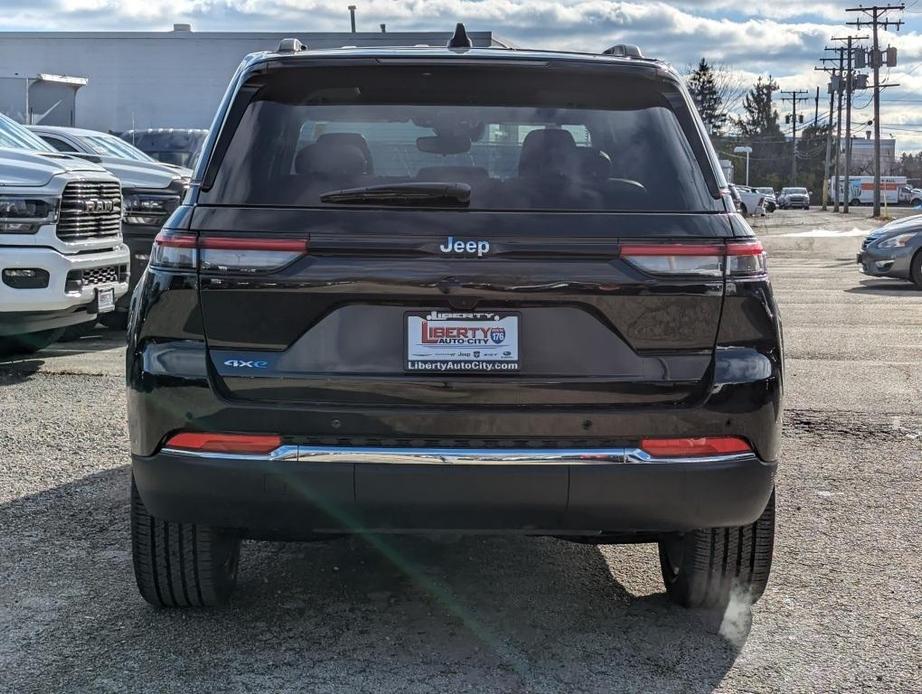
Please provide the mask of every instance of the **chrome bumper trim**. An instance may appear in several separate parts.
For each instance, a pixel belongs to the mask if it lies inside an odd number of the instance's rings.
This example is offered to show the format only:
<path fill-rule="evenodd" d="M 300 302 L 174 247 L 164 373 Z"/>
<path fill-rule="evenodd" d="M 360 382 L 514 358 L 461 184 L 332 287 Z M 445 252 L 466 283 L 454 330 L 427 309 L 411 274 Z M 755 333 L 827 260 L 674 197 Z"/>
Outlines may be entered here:
<path fill-rule="evenodd" d="M 341 464 L 467 465 L 578 465 L 722 463 L 757 459 L 753 453 L 745 453 L 709 456 L 683 457 L 655 457 L 638 448 L 572 449 L 482 449 L 350 447 L 328 447 L 285 445 L 267 454 L 242 454 L 195 451 L 171 448 L 163 448 L 162 453 L 208 459 L 258 461 L 290 461 Z"/>
<path fill-rule="evenodd" d="M 263 461 L 298 460 L 299 445 L 284 445 L 267 454 L 249 454 L 214 452 L 207 452 L 183 449 L 164 447 L 161 453 L 206 459 Z"/>

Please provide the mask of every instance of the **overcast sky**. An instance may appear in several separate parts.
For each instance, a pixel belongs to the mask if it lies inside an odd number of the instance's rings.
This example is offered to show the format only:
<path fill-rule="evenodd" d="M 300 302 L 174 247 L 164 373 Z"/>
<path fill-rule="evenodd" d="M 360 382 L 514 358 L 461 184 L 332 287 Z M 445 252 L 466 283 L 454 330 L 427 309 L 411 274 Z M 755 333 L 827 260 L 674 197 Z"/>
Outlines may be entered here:
<path fill-rule="evenodd" d="M 358 30 L 375 30 L 384 21 L 390 30 L 451 30 L 455 21 L 464 21 L 470 30 L 490 30 L 520 46 L 597 51 L 614 42 L 638 43 L 646 54 L 666 59 L 680 68 L 703 57 L 733 68 L 748 82 L 757 75 L 771 73 L 784 89 L 814 89 L 825 82 L 826 76 L 813 70 L 830 37 L 845 35 L 851 28 L 844 24 L 858 15 L 843 11 L 853 3 L 800 0 L 767 0 L 759 3 L 736 0 L 680 0 L 672 2 L 615 2 L 605 0 L 229 0 L 1 0 L 0 29 L 13 30 L 169 30 L 174 22 L 190 22 L 196 31 L 232 30 L 307 31 L 346 31 L 349 27 L 347 4 L 357 4 Z M 885 90 L 881 120 L 883 137 L 895 136 L 899 150 L 922 150 L 922 0 L 907 0 L 901 31 L 881 32 L 881 44 L 898 46 L 900 66 L 882 71 L 882 77 L 902 86 Z M 871 114 L 870 92 L 855 95 L 856 112 L 852 120 L 862 133 Z M 805 106 L 812 120 L 813 98 Z M 821 88 L 820 112 L 826 98 Z"/>

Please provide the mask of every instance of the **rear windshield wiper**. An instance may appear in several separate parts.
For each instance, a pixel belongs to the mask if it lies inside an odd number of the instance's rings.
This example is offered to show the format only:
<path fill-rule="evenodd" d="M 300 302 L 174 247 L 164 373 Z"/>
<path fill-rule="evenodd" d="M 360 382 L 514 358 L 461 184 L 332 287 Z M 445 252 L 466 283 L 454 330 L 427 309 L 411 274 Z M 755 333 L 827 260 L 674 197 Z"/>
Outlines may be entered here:
<path fill-rule="evenodd" d="M 464 183 L 449 183 L 424 182 L 420 183 L 399 183 L 368 186 L 330 191 L 320 194 L 320 200 L 326 203 L 359 204 L 414 205 L 437 204 L 457 206 L 466 206 L 470 203 L 471 187 Z"/>

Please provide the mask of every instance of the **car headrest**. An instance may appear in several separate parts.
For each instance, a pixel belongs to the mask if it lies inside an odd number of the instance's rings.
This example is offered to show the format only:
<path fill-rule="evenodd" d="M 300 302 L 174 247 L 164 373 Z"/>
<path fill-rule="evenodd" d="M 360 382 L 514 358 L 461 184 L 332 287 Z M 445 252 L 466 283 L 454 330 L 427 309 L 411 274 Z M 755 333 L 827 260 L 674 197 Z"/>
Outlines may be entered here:
<path fill-rule="evenodd" d="M 569 131 L 562 129 L 543 129 L 529 132 L 523 141 L 519 164 L 519 176 L 535 176 L 559 174 L 574 174 L 577 164 L 577 149 L 573 136 Z"/>
<path fill-rule="evenodd" d="M 359 148 L 349 145 L 338 145 L 318 142 L 300 149 L 295 161 L 295 170 L 297 174 L 329 178 L 346 178 L 359 176 L 367 173 L 368 163 L 364 154 Z"/>
<path fill-rule="evenodd" d="M 317 137 L 316 143 L 320 144 L 336 146 L 350 146 L 355 147 L 362 151 L 367 163 L 366 173 L 370 175 L 374 173 L 373 158 L 368 144 L 366 140 L 361 134 L 357 133 L 342 132 L 340 133 L 329 133 L 323 134 Z"/>
<path fill-rule="evenodd" d="M 604 152 L 597 148 L 591 147 L 579 147 L 577 150 L 579 157 L 580 170 L 584 178 L 599 181 L 607 180 L 611 177 L 612 167 L 612 163 L 610 157 Z"/>

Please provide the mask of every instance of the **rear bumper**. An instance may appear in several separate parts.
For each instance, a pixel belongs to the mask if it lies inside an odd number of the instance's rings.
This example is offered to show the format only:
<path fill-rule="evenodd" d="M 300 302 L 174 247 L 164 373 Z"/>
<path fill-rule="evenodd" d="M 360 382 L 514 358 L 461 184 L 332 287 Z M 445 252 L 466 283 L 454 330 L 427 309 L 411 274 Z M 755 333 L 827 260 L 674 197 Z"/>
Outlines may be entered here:
<path fill-rule="evenodd" d="M 244 529 L 251 537 L 300 536 L 323 532 L 403 531 L 452 531 L 587 535 L 615 532 L 657 533 L 749 524 L 760 515 L 773 488 L 776 466 L 752 456 L 725 456 L 696 461 L 667 462 L 609 455 L 611 451 L 588 450 L 563 457 L 558 449 L 504 452 L 486 460 L 475 451 L 460 449 L 436 462 L 420 457 L 418 449 L 369 449 L 332 448 L 306 456 L 291 446 L 288 455 L 267 459 L 214 455 L 202 457 L 167 451 L 149 457 L 133 456 L 133 473 L 141 497 L 150 512 L 162 519 Z"/>

